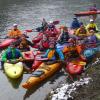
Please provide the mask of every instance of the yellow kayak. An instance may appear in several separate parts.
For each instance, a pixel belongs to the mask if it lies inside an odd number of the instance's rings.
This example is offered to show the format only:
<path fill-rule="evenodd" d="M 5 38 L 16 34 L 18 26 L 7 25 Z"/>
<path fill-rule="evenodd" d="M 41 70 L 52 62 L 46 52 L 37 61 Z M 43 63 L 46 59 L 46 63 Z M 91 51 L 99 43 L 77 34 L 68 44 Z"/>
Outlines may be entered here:
<path fill-rule="evenodd" d="M 23 71 L 23 66 L 22 62 L 19 62 L 15 64 L 8 63 L 4 63 L 4 70 L 6 74 L 9 78 L 15 79 L 20 77 L 22 75 Z"/>
<path fill-rule="evenodd" d="M 22 84 L 22 87 L 26 89 L 30 89 L 31 87 L 35 86 L 43 81 L 54 74 L 55 73 L 61 68 L 61 63 L 59 62 L 56 63 L 48 65 L 44 63 L 42 63 L 38 69 L 32 73 L 32 74 L 25 83 Z"/>

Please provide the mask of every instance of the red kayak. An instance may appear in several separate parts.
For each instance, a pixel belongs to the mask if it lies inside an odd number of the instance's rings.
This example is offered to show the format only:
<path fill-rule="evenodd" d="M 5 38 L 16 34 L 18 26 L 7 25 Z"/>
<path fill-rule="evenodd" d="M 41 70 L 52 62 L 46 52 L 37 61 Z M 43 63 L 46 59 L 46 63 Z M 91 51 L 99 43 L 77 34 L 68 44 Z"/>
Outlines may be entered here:
<path fill-rule="evenodd" d="M 25 61 L 34 61 L 34 56 L 33 51 L 28 51 L 26 52 L 22 52 L 23 57 Z"/>
<path fill-rule="evenodd" d="M 67 64 L 66 69 L 67 70 L 69 74 L 73 75 L 82 73 L 82 71 L 84 67 L 86 64 L 86 62 L 84 62 L 81 60 L 74 60 L 76 61 L 72 61 Z"/>
<path fill-rule="evenodd" d="M 73 14 L 79 17 L 83 16 L 87 16 L 91 15 L 100 14 L 100 10 L 96 11 L 85 11 Z"/>
<path fill-rule="evenodd" d="M 32 66 L 32 69 L 35 71 L 40 65 L 41 63 L 42 65 L 42 60 L 37 60 L 37 56 L 45 53 L 38 51 L 37 50 L 37 54 L 35 56 L 34 62 Z"/>
<path fill-rule="evenodd" d="M 8 39 L 4 40 L 1 44 L 0 42 L 0 49 L 2 49 L 8 47 L 12 41 L 13 42 L 17 40 L 15 39 Z"/>

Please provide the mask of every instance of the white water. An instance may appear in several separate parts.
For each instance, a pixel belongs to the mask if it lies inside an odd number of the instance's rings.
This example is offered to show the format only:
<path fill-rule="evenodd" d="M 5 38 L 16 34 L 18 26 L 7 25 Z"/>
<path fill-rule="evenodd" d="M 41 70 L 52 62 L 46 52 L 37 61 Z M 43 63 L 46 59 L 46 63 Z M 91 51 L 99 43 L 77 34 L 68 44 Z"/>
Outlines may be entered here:
<path fill-rule="evenodd" d="M 91 79 L 89 76 L 88 78 L 84 78 L 79 80 L 80 81 L 75 81 L 74 83 L 68 84 L 69 83 L 65 84 L 62 84 L 61 87 L 56 89 L 57 90 L 51 91 L 51 97 L 52 99 L 50 100 L 68 100 L 69 98 L 74 99 L 71 95 L 72 92 L 76 92 L 75 91 L 78 87 L 83 85 L 87 85 Z"/>

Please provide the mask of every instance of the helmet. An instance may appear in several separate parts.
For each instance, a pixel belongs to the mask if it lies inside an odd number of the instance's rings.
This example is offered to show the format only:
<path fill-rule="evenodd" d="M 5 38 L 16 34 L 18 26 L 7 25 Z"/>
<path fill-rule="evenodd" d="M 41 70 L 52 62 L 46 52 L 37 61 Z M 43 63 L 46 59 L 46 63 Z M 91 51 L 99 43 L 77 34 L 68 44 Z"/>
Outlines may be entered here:
<path fill-rule="evenodd" d="M 18 24 L 13 24 L 13 28 L 14 27 L 18 26 Z"/>
<path fill-rule="evenodd" d="M 90 22 L 93 22 L 95 20 L 91 19 L 90 18 Z"/>

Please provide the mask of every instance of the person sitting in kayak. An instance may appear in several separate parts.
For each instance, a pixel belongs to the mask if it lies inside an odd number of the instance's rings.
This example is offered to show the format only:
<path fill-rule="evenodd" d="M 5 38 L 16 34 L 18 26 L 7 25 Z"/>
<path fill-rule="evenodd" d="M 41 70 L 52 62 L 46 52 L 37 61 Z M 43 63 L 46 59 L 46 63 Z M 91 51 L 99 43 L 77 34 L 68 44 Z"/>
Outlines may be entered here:
<path fill-rule="evenodd" d="M 18 29 L 18 25 L 17 24 L 13 24 L 13 29 L 6 35 L 10 38 L 19 38 L 21 36 L 22 32 Z"/>
<path fill-rule="evenodd" d="M 95 47 L 97 42 L 98 42 L 96 37 L 95 34 L 94 36 L 95 32 L 94 30 L 90 30 L 88 34 L 88 36 L 85 42 L 86 44 L 87 42 L 89 47 L 89 45 L 94 47 L 94 45 Z"/>
<path fill-rule="evenodd" d="M 69 34 L 68 29 L 65 25 L 63 28 L 63 31 L 60 35 L 58 39 L 58 43 L 60 44 L 64 44 L 69 42 L 68 41 L 70 38 Z"/>
<path fill-rule="evenodd" d="M 87 31 L 82 22 L 80 24 L 80 28 L 77 29 L 75 35 L 78 36 L 79 39 L 82 39 L 86 37 L 87 35 Z"/>
<path fill-rule="evenodd" d="M 9 46 L 8 48 L 2 55 L 2 59 L 1 64 L 2 62 L 2 66 L 3 68 L 3 64 L 6 62 L 7 63 L 16 63 L 20 61 L 23 61 L 23 57 L 22 54 L 19 49 L 16 48 L 16 44 L 17 43 L 13 42 L 10 44 L 10 48 Z M 26 71 L 30 71 L 30 67 L 29 69 L 23 62 L 23 66 Z"/>
<path fill-rule="evenodd" d="M 23 52 L 28 51 L 30 51 L 30 46 L 33 47 L 34 45 L 34 43 L 32 43 L 28 40 L 25 38 L 29 38 L 26 36 L 28 35 L 22 34 L 20 38 L 20 40 L 19 38 L 16 42 L 16 45 L 18 45 L 17 48 L 19 49 Z"/>
<path fill-rule="evenodd" d="M 45 34 L 43 34 L 43 38 L 38 44 L 38 49 L 41 51 L 46 51 L 49 47 L 49 40 L 47 35 Z"/>
<path fill-rule="evenodd" d="M 49 58 L 47 59 L 55 61 L 61 59 L 59 60 L 64 60 L 64 56 L 61 50 L 55 47 L 57 46 L 53 43 L 50 43 L 49 46 L 49 48 L 44 55 L 44 56 L 41 57 L 44 58 Z"/>
<path fill-rule="evenodd" d="M 43 19 L 41 27 L 36 28 L 36 29 L 38 32 L 42 32 L 46 31 L 46 30 L 48 26 L 48 24 L 44 18 Z"/>
<path fill-rule="evenodd" d="M 93 19 L 90 19 L 90 23 L 86 26 L 87 31 L 94 30 L 96 32 L 98 32 L 98 28 L 96 24 L 95 24 Z"/>
<path fill-rule="evenodd" d="M 78 29 L 80 27 L 80 23 L 77 18 L 78 17 L 74 17 L 70 27 L 72 29 Z"/>
<path fill-rule="evenodd" d="M 97 8 L 95 3 L 93 6 L 89 8 L 89 11 L 97 11 Z M 89 17 L 92 18 L 93 18 L 94 22 L 96 20 L 97 16 L 97 14 L 94 14 Z"/>
<path fill-rule="evenodd" d="M 54 24 L 53 25 L 53 21 L 51 21 L 48 23 L 48 27 L 46 31 L 45 30 L 45 34 L 46 34 L 50 37 L 56 37 L 57 38 L 59 34 L 59 33 Z"/>

